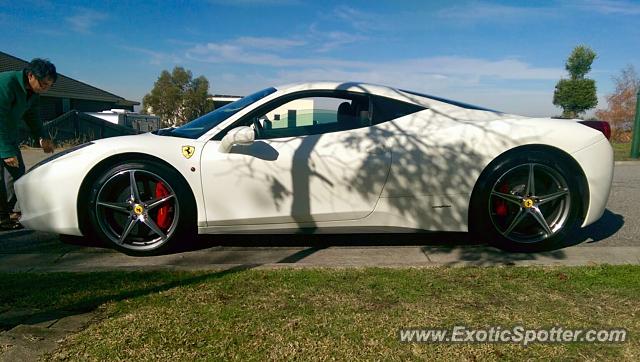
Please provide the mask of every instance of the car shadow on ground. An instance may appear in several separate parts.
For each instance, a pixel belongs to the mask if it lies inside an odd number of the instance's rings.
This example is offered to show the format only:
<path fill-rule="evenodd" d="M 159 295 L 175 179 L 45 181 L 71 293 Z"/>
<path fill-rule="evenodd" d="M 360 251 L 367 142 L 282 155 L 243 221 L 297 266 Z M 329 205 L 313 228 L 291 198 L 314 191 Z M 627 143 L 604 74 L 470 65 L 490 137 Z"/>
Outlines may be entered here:
<path fill-rule="evenodd" d="M 328 247 L 335 246 L 414 246 L 421 245 L 458 247 L 463 246 L 473 246 L 486 245 L 476 240 L 475 236 L 465 232 L 432 232 L 428 231 L 418 232 L 363 233 L 329 233 L 315 234 L 310 231 L 302 231 L 297 234 L 220 234 L 200 235 L 191 246 L 197 250 L 220 246 L 228 246 L 247 247 L 256 246 L 267 247 L 318 246 Z M 624 217 L 607 209 L 598 221 L 577 231 L 573 238 L 564 247 L 577 245 L 584 242 L 596 243 L 615 235 L 624 226 Z"/>
<path fill-rule="evenodd" d="M 585 242 L 589 244 L 597 243 L 614 235 L 624 226 L 625 222 L 623 215 L 613 213 L 608 209 L 606 209 L 602 217 L 594 223 L 578 231 L 575 238 L 575 243 L 568 245 L 569 246 L 579 244 Z"/>
<path fill-rule="evenodd" d="M 515 252 L 510 252 L 491 247 L 470 247 L 471 244 L 449 245 L 427 245 L 422 247 L 423 252 L 427 255 L 436 256 L 449 255 L 449 261 L 444 265 L 494 265 L 498 264 L 509 265 L 513 265 L 519 261 L 533 261 L 543 258 L 547 258 L 558 261 L 568 259 L 567 254 L 564 250 L 569 247 L 576 246 L 582 244 L 586 245 L 600 242 L 616 234 L 624 226 L 624 216 L 616 214 L 607 209 L 601 218 L 594 223 L 584 228 L 579 229 L 570 240 L 566 240 L 565 244 L 561 248 L 549 249 L 531 253 Z"/>
<path fill-rule="evenodd" d="M 507 263 L 524 260 L 534 260 L 540 257 L 548 257 L 560 260 L 567 258 L 563 248 L 585 243 L 589 244 L 598 243 L 617 233 L 624 226 L 624 216 L 606 210 L 603 216 L 595 223 L 579 230 L 575 236 L 562 248 L 553 250 L 546 250 L 534 253 L 516 253 L 503 251 L 479 242 L 475 236 L 464 232 L 411 232 L 340 234 L 315 234 L 304 230 L 297 234 L 225 234 L 201 235 L 194 239 L 184 241 L 170 254 L 176 254 L 216 248 L 303 248 L 282 259 L 278 263 L 295 263 L 320 250 L 333 247 L 403 247 L 420 246 L 423 253 L 427 256 L 449 254 L 452 258 L 461 262 L 471 262 L 479 265 L 495 263 Z M 61 237 L 62 241 L 67 244 L 100 248 L 106 248 L 101 244 L 84 238 L 72 237 Z"/>
<path fill-rule="evenodd" d="M 222 246 L 227 247 L 300 247 L 304 246 L 321 247 L 331 247 L 338 246 L 342 247 L 385 246 L 416 246 L 428 244 L 433 245 L 466 245 L 475 244 L 468 233 L 438 232 L 426 232 L 402 233 L 393 232 L 389 233 L 332 233 L 312 234 L 308 233 L 288 234 L 236 234 L 214 235 L 201 235 L 190 246 L 200 249 Z"/>

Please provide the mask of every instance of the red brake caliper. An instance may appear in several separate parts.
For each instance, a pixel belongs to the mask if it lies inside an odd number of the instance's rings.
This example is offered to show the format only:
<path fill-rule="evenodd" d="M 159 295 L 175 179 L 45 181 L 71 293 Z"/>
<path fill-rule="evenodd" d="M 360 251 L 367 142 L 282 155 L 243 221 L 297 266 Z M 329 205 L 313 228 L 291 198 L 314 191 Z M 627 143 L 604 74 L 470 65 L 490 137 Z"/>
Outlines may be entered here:
<path fill-rule="evenodd" d="M 505 200 L 499 199 L 495 201 L 495 211 L 498 216 L 502 217 L 506 216 L 508 212 L 507 203 Z M 509 189 L 508 184 L 507 185 L 506 183 L 501 186 L 499 191 L 503 193 L 508 193 Z"/>
<path fill-rule="evenodd" d="M 167 204 L 159 207 L 157 215 L 157 219 L 156 222 L 159 227 L 164 230 L 167 230 L 171 224 L 172 218 L 170 213 L 171 211 L 171 206 Z M 168 196 L 169 192 L 165 186 L 161 182 L 157 182 L 155 190 L 155 198 L 162 198 Z"/>

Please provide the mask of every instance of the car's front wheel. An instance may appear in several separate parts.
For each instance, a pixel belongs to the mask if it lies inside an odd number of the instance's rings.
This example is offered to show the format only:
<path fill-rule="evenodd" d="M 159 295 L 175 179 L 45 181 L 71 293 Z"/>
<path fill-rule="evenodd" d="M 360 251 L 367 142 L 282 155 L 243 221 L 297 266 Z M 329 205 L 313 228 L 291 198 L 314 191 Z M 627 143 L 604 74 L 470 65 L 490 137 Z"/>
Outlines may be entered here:
<path fill-rule="evenodd" d="M 506 157 L 496 164 L 491 166 L 491 170 L 480 180 L 472 199 L 471 214 L 472 231 L 488 242 L 506 250 L 517 251 L 532 251 L 547 250 L 561 247 L 579 226 L 581 219 L 581 194 L 577 176 L 571 165 L 561 158 L 549 153 L 535 152 L 519 153 Z"/>
<path fill-rule="evenodd" d="M 98 237 L 125 253 L 135 255 L 153 255 L 166 252 L 175 246 L 179 239 L 191 238 L 195 230 L 195 205 L 189 187 L 176 171 L 160 163 L 141 161 L 114 166 L 98 177 L 91 188 L 90 203 L 90 218 L 93 229 Z"/>

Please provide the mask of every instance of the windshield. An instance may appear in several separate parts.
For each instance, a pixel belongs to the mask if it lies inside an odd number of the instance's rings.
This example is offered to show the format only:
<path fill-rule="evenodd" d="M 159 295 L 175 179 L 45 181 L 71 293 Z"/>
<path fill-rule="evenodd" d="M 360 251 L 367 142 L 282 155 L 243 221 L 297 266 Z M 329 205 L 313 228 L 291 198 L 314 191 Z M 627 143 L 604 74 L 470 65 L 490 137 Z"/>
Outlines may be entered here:
<path fill-rule="evenodd" d="M 177 128 L 170 130 L 163 134 L 178 137 L 182 137 L 194 139 L 201 136 L 230 117 L 246 107 L 263 98 L 275 92 L 275 88 L 271 87 L 260 91 L 228 104 L 213 111 L 196 119 Z"/>

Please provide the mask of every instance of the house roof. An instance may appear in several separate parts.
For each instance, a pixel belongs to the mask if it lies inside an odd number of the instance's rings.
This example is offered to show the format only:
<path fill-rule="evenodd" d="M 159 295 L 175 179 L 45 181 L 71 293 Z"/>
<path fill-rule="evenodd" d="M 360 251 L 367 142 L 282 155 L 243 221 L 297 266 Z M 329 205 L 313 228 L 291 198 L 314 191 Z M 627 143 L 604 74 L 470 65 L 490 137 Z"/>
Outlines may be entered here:
<path fill-rule="evenodd" d="M 58 79 L 50 89 L 42 94 L 42 96 L 79 99 L 88 100 L 110 102 L 116 103 L 117 106 L 128 106 L 139 105 L 139 102 L 127 100 L 121 97 L 58 73 Z M 22 70 L 28 65 L 27 61 L 21 59 L 0 51 L 0 71 Z"/>

